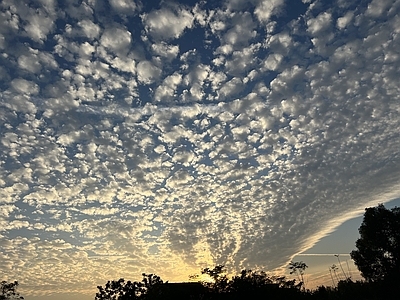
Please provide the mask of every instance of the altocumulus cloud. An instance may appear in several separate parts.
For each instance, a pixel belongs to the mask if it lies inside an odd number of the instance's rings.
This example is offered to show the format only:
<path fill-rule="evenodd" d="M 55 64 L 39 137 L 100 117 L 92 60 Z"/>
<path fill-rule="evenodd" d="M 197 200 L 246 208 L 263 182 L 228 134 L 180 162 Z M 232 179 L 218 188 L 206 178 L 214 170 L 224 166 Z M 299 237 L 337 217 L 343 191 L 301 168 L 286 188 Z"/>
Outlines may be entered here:
<path fill-rule="evenodd" d="M 115 277 L 131 278 L 143 272 L 155 272 L 170 280 L 184 280 L 202 267 L 221 263 L 232 269 L 259 267 L 271 270 L 284 266 L 296 254 L 302 252 L 347 219 L 359 213 L 370 203 L 384 202 L 400 196 L 399 121 L 400 1 L 299 1 L 294 5 L 289 1 L 222 1 L 211 5 L 203 3 L 151 5 L 137 1 L 5 1 L 0 3 L 0 127 L 0 273 L 2 277 L 19 280 L 25 287 L 25 295 L 45 295 L 54 291 L 92 293 L 95 286 Z"/>

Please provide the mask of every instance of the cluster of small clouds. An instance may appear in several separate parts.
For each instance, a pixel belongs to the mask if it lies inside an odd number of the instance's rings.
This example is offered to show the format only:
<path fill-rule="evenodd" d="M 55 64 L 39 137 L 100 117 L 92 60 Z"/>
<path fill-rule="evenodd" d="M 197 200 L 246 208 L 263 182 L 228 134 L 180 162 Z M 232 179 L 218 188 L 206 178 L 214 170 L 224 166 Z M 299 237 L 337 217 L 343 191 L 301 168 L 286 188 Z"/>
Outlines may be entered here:
<path fill-rule="evenodd" d="M 345 220 L 361 212 L 368 203 L 384 202 L 399 196 L 399 129 L 400 1 L 373 1 L 368 4 L 339 1 L 332 7 L 321 1 L 304 1 L 295 17 L 283 0 L 226 1 L 216 8 L 200 2 L 192 6 L 165 4 L 148 10 L 142 2 L 125 0 L 104 1 L 34 1 L 2 1 L 0 5 L 0 106 L 1 137 L 0 142 L 0 268 L 2 277 L 20 280 L 30 295 L 51 293 L 51 287 L 67 292 L 92 293 L 95 286 L 115 277 L 131 278 L 145 272 L 155 272 L 172 281 L 199 271 L 201 267 L 222 263 L 232 270 L 250 267 L 273 269 L 284 266 L 294 255 L 302 252 Z"/>

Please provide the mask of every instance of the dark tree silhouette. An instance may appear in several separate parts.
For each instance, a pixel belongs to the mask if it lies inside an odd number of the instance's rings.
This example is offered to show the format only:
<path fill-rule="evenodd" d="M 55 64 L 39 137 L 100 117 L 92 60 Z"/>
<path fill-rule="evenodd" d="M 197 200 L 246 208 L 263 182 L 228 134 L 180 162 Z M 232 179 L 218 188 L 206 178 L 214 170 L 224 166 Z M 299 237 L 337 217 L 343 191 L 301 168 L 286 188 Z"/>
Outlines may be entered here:
<path fill-rule="evenodd" d="M 223 265 L 218 265 L 213 268 L 204 268 L 201 273 L 209 275 L 214 280 L 211 282 L 203 282 L 208 291 L 204 299 L 228 299 L 232 300 L 249 298 L 252 299 L 260 299 L 265 297 L 265 295 L 269 295 L 269 299 L 289 299 L 300 295 L 300 291 L 301 283 L 297 284 L 295 279 L 291 280 L 287 280 L 285 276 L 271 276 L 263 271 L 242 270 L 239 275 L 234 276 L 230 279 L 226 276 Z M 190 276 L 194 279 L 199 276 Z"/>
<path fill-rule="evenodd" d="M 268 285 L 276 284 L 276 282 L 268 276 L 266 272 L 260 271 L 258 272 L 250 270 L 242 270 L 240 275 L 232 277 L 230 284 L 230 291 L 237 293 L 238 292 L 246 293 L 250 292 L 255 289 Z"/>
<path fill-rule="evenodd" d="M 119 300 L 138 299 L 144 291 L 142 284 L 136 282 L 126 281 L 122 278 L 117 281 L 108 281 L 103 288 L 101 285 L 97 287 L 99 291 L 96 293 L 95 300 Z"/>
<path fill-rule="evenodd" d="M 400 208 L 396 207 L 390 210 L 386 208 L 381 204 L 376 207 L 366 208 L 363 221 L 359 229 L 360 237 L 356 242 L 357 249 L 349 253 L 360 271 L 362 276 L 369 282 L 389 281 L 393 283 L 400 279 Z"/>
<path fill-rule="evenodd" d="M 104 287 L 100 286 L 97 287 L 99 291 L 96 293 L 95 300 L 119 300 L 142 299 L 158 299 L 159 295 L 161 292 L 160 285 L 161 287 L 164 283 L 160 277 L 156 275 L 152 274 L 148 274 L 142 273 L 143 278 L 141 282 L 136 282 L 126 281 L 122 278 L 117 281 L 108 281 Z"/>
<path fill-rule="evenodd" d="M 305 269 L 308 268 L 307 263 L 306 265 L 303 261 L 297 262 L 295 262 L 291 261 L 288 267 L 290 271 L 290 274 L 294 274 L 297 276 L 300 283 L 300 285 L 302 285 L 304 290 L 305 290 L 305 286 L 304 275 Z"/>
<path fill-rule="evenodd" d="M 164 286 L 169 283 L 167 282 L 164 283 L 162 279 L 158 276 L 153 274 L 147 274 L 143 273 L 142 275 L 143 277 L 142 281 L 144 289 L 143 298 L 146 299 L 164 299 L 163 294 L 165 291 Z"/>
<path fill-rule="evenodd" d="M 240 275 L 236 276 L 233 276 L 228 285 L 230 292 L 238 293 L 239 291 L 247 293 L 253 290 L 269 288 L 293 288 L 298 289 L 300 285 L 296 284 L 294 280 L 287 280 L 285 276 L 269 276 L 266 272 L 262 271 L 254 271 L 245 269 L 241 271 Z"/>
<path fill-rule="evenodd" d="M 218 265 L 213 268 L 214 269 L 206 268 L 201 271 L 202 274 L 205 274 L 209 276 L 213 279 L 212 283 L 205 284 L 214 292 L 219 293 L 227 292 L 228 282 L 228 278 L 225 274 L 224 265 Z"/>
<path fill-rule="evenodd" d="M 2 281 L 0 284 L 0 300 L 22 299 L 25 299 L 17 292 L 18 282 L 16 281 L 9 283 L 6 281 Z"/>

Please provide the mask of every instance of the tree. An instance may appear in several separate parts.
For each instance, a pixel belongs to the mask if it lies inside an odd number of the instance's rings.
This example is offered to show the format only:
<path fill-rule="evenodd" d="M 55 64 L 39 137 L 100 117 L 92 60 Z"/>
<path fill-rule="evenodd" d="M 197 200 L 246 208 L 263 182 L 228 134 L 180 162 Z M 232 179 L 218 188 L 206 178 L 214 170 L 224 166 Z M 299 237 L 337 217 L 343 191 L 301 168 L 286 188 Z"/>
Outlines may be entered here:
<path fill-rule="evenodd" d="M 201 271 L 202 274 L 206 274 L 207 275 L 213 279 L 213 283 L 206 284 L 212 291 L 218 293 L 222 293 L 227 291 L 228 283 L 228 278 L 225 273 L 224 266 L 225 265 L 218 265 L 213 268 L 214 269 L 206 268 Z"/>
<path fill-rule="evenodd" d="M 152 274 L 148 274 L 142 273 L 143 278 L 141 282 L 136 282 L 126 281 L 122 278 L 117 281 L 108 281 L 104 287 L 100 286 L 97 287 L 99 291 L 96 293 L 95 300 L 120 300 L 143 299 L 157 299 L 157 298 L 161 292 L 160 288 L 164 283 L 160 277 L 156 275 Z"/>
<path fill-rule="evenodd" d="M 97 287 L 99 291 L 96 293 L 95 300 L 122 300 L 135 299 L 139 298 L 144 291 L 142 283 L 126 281 L 122 278 L 116 281 L 108 281 L 105 285 L 105 287 L 99 286 Z"/>
<path fill-rule="evenodd" d="M 400 207 L 395 207 L 390 210 L 386 208 L 381 204 L 376 207 L 366 208 L 363 221 L 359 229 L 360 237 L 356 242 L 357 250 L 353 250 L 350 254 L 361 274 L 365 279 L 371 282 L 388 281 L 394 282 L 400 278 Z"/>
<path fill-rule="evenodd" d="M 229 291 L 236 293 L 242 292 L 240 293 L 248 293 L 254 290 L 265 286 L 270 285 L 276 284 L 273 279 L 270 278 L 266 273 L 262 271 L 242 270 L 240 274 L 236 276 L 232 277 L 232 279 L 229 283 Z"/>
<path fill-rule="evenodd" d="M 16 281 L 9 283 L 6 281 L 2 281 L 0 284 L 0 300 L 22 299 L 24 299 L 23 297 L 19 295 L 19 294 L 16 290 L 18 286 L 18 282 Z"/>
<path fill-rule="evenodd" d="M 144 289 L 143 298 L 146 299 L 163 299 L 163 293 L 165 292 L 165 288 L 164 287 L 169 283 L 167 282 L 164 283 L 162 279 L 158 276 L 154 274 L 148 274 L 142 273 L 143 278 L 142 281 Z"/>
<path fill-rule="evenodd" d="M 300 283 L 303 287 L 304 291 L 305 289 L 304 272 L 307 267 L 308 269 L 308 267 L 303 261 L 297 262 L 290 261 L 288 268 L 291 270 L 290 273 L 291 274 L 296 274 Z"/>
<path fill-rule="evenodd" d="M 214 280 L 211 282 L 202 282 L 209 292 L 218 298 L 218 297 L 223 295 L 227 297 L 227 299 L 241 299 L 249 297 L 257 299 L 267 294 L 275 299 L 273 295 L 277 296 L 279 295 L 283 297 L 282 299 L 288 299 L 300 292 L 301 283 L 297 284 L 295 279 L 291 280 L 287 280 L 285 276 L 271 276 L 263 271 L 242 270 L 239 275 L 234 276 L 230 279 L 225 275 L 224 265 L 218 265 L 213 268 L 205 268 L 200 272 L 207 275 Z M 190 276 L 191 280 L 199 277 L 197 276 Z"/>

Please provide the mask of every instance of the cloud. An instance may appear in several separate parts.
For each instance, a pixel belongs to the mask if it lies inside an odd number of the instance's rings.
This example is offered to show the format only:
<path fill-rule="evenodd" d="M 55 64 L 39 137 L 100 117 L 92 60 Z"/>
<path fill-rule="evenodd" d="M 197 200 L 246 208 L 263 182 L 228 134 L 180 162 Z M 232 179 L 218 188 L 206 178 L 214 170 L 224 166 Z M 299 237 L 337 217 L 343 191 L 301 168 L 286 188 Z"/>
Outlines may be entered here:
<path fill-rule="evenodd" d="M 119 53 L 128 52 L 130 48 L 131 40 L 131 33 L 128 31 L 124 29 L 120 28 L 107 28 L 103 33 L 100 40 L 101 45 L 111 50 L 112 51 Z"/>
<path fill-rule="evenodd" d="M 27 18 L 28 23 L 24 28 L 27 33 L 29 37 L 36 41 L 42 41 L 46 39 L 48 34 L 53 26 L 53 20 L 50 19 L 45 17 L 39 12 L 39 14 L 34 14 Z"/>
<path fill-rule="evenodd" d="M 269 70 L 276 71 L 279 66 L 283 58 L 284 57 L 280 54 L 275 54 L 275 53 L 268 56 L 268 58 L 264 61 L 264 65 L 267 70 Z"/>
<path fill-rule="evenodd" d="M 59 6 L 47 2 L 43 5 L 2 5 L 2 62 L 0 123 L 2 132 L 0 139 L 0 251 L 1 273 L 4 278 L 17 274 L 27 296 L 50 295 L 56 286 L 58 291 L 94 295 L 93 288 L 117 276 L 131 278 L 144 272 L 157 273 L 167 280 L 183 280 L 203 267 L 223 263 L 231 270 L 258 267 L 268 270 L 284 267 L 295 255 L 303 252 L 346 220 L 360 214 L 364 207 L 399 197 L 399 158 L 398 18 L 392 9 L 399 3 L 373 1 L 365 5 L 320 6 L 304 1 L 309 9 L 291 20 L 279 10 L 284 8 L 280 1 L 229 1 L 222 5 L 199 4 L 194 7 L 169 6 L 151 7 L 128 1 L 98 2 Z M 29 16 L 37 7 L 42 20 L 35 22 Z M 107 7 L 115 12 L 112 18 L 102 13 Z"/>
<path fill-rule="evenodd" d="M 179 38 L 187 28 L 188 29 L 192 28 L 194 20 L 194 17 L 192 13 L 184 8 L 179 7 L 169 8 L 165 7 L 158 10 L 154 10 L 147 14 L 143 14 L 142 17 L 146 32 L 156 40 L 166 40 Z"/>
<path fill-rule="evenodd" d="M 163 84 L 158 87 L 155 92 L 155 97 L 154 95 L 155 100 L 161 101 L 163 99 L 172 99 L 172 97 L 177 97 L 176 90 L 179 84 L 181 83 L 182 79 L 182 75 L 178 73 L 175 72 L 175 73 L 165 78 Z"/>
<path fill-rule="evenodd" d="M 79 21 L 78 24 L 81 28 L 85 36 L 90 39 L 96 39 L 98 38 L 101 31 L 100 27 L 99 25 L 94 23 L 90 20 L 81 20 L 83 21 Z"/>
<path fill-rule="evenodd" d="M 39 90 L 39 86 L 33 82 L 20 78 L 16 78 L 11 81 L 11 85 L 13 89 L 17 92 L 21 94 L 32 95 L 30 94 L 34 95 L 38 94 Z"/>
<path fill-rule="evenodd" d="M 130 15 L 134 13 L 138 8 L 134 1 L 132 0 L 109 0 L 109 2 L 112 8 L 117 12 L 124 15 Z"/>
<path fill-rule="evenodd" d="M 152 83 L 155 80 L 161 75 L 161 70 L 156 66 L 149 61 L 140 61 L 137 67 L 138 79 L 141 83 L 148 84 Z"/>
<path fill-rule="evenodd" d="M 241 79 L 237 77 L 234 77 L 229 81 L 224 84 L 219 90 L 219 92 L 222 97 L 226 97 L 232 95 L 230 94 L 235 94 L 240 92 L 244 87 L 243 83 Z"/>
<path fill-rule="evenodd" d="M 385 11 L 389 8 L 392 3 L 391 1 L 379 1 L 373 0 L 372 2 L 368 4 L 368 7 L 366 13 L 367 16 L 378 17 L 382 15 L 384 11 Z"/>
<path fill-rule="evenodd" d="M 327 29 L 330 25 L 332 18 L 331 14 L 327 12 L 323 12 L 313 19 L 309 19 L 307 22 L 308 27 L 308 31 L 314 36 L 322 32 Z"/>
<path fill-rule="evenodd" d="M 351 21 L 353 17 L 353 13 L 351 12 L 347 12 L 344 16 L 337 19 L 337 27 L 340 29 L 344 29 Z"/>
<path fill-rule="evenodd" d="M 252 15 L 247 12 L 243 12 L 245 13 L 234 14 L 231 20 L 232 24 L 230 28 L 223 34 L 222 39 L 223 43 L 227 45 L 231 45 L 233 50 L 234 48 L 248 45 L 249 41 L 256 36 L 257 32 L 254 30 L 255 26 Z"/>
<path fill-rule="evenodd" d="M 254 13 L 257 17 L 260 22 L 265 22 L 269 21 L 272 15 L 278 12 L 279 8 L 280 9 L 284 2 L 281 0 L 275 0 L 271 1 L 265 0 L 260 0 L 262 1 L 258 1 L 257 5 L 254 11 Z"/>
<path fill-rule="evenodd" d="M 179 46 L 177 45 L 170 45 L 164 42 L 163 42 L 156 44 L 152 44 L 152 49 L 154 52 L 154 53 L 163 57 L 165 57 L 170 60 L 174 59 L 179 53 Z"/>
<path fill-rule="evenodd" d="M 36 8 L 31 7 L 20 2 L 14 3 L 10 6 L 7 0 L 2 6 L 4 7 L 5 11 L 6 28 L 13 30 L 23 30 L 22 35 L 26 36 L 38 43 L 42 43 L 47 39 L 47 35 L 53 30 L 57 16 L 55 3 L 52 1 L 38 3 Z"/>

